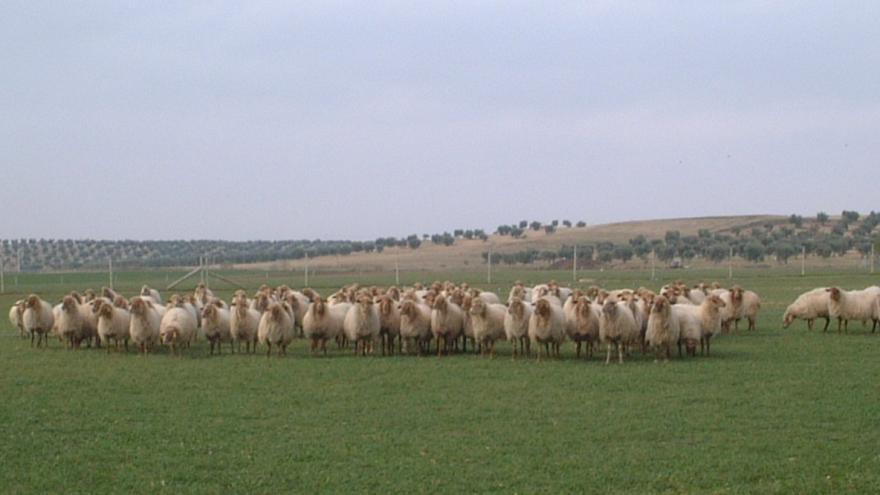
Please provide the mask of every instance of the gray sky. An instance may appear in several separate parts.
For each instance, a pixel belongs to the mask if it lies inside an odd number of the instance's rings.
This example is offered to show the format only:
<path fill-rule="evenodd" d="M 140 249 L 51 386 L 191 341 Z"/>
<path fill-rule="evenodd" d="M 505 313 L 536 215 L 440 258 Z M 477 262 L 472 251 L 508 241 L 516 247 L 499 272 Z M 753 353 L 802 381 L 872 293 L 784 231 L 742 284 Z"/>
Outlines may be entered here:
<path fill-rule="evenodd" d="M 556 2 L 386 2 L 50 2 L 4 0 L 0 5 L 0 145 L 5 194 L 0 207 L 0 237 L 293 239 L 298 238 L 365 239 L 497 226 L 521 220 L 582 219 L 591 224 L 633 219 L 751 213 L 781 213 L 877 209 L 880 146 L 880 2 Z"/>

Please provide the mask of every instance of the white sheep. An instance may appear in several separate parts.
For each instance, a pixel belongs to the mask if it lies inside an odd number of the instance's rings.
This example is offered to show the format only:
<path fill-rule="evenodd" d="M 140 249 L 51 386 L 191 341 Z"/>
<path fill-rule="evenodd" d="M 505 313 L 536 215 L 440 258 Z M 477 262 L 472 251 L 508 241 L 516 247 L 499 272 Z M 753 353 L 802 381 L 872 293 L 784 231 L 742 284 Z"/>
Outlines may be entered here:
<path fill-rule="evenodd" d="M 645 340 L 647 346 L 654 349 L 656 353 L 655 363 L 662 354 L 664 361 L 668 361 L 671 353 L 671 349 L 673 345 L 677 345 L 680 339 L 680 326 L 677 313 L 672 310 L 672 306 L 667 298 L 663 296 L 659 296 L 654 299 L 648 319 Z"/>
<path fill-rule="evenodd" d="M 387 351 L 388 355 L 394 355 L 394 344 L 396 339 L 398 354 L 402 349 L 402 343 L 400 337 L 400 319 L 401 317 L 398 302 L 390 295 L 384 295 L 379 298 L 378 303 L 378 308 L 380 320 L 380 336 L 383 356 Z"/>
<path fill-rule="evenodd" d="M 175 307 L 168 308 L 160 323 L 159 334 L 160 341 L 166 346 L 170 346 L 172 354 L 178 355 L 180 346 L 189 347 L 195 336 L 197 329 L 197 321 L 193 315 L 187 308 Z"/>
<path fill-rule="evenodd" d="M 213 356 L 215 345 L 219 354 L 222 354 L 222 343 L 229 342 L 232 346 L 231 327 L 231 314 L 229 310 L 214 303 L 206 305 L 202 312 L 202 329 L 206 338 L 210 344 L 210 354 Z"/>
<path fill-rule="evenodd" d="M 152 299 L 137 297 L 132 299 L 130 307 L 130 321 L 129 334 L 133 343 L 137 345 L 141 354 L 146 354 L 158 340 L 162 316 L 164 313 L 160 313 L 159 309 L 165 310 L 164 306 L 152 304 Z"/>
<path fill-rule="evenodd" d="M 627 302 L 623 301 L 614 302 L 613 298 L 608 298 L 602 308 L 602 316 L 600 320 L 600 340 L 606 344 L 606 365 L 610 364 L 612 345 L 616 347 L 618 352 L 619 363 L 623 364 L 623 356 L 627 347 L 636 342 L 639 332 L 635 318 Z"/>
<path fill-rule="evenodd" d="M 830 297 L 830 292 L 824 287 L 808 291 L 798 296 L 787 308 L 783 317 L 783 328 L 788 328 L 795 319 L 801 319 L 806 320 L 809 329 L 812 330 L 815 318 L 825 318 L 825 324 L 822 332 L 827 331 L 830 321 L 829 309 Z"/>
<path fill-rule="evenodd" d="M 592 303 L 583 295 L 576 298 L 572 297 L 567 300 L 564 309 L 566 320 L 566 334 L 576 345 L 576 356 L 580 359 L 582 345 L 586 345 L 585 356 L 588 358 L 592 357 L 594 344 L 598 342 L 600 322 L 601 307 Z"/>
<path fill-rule="evenodd" d="M 505 316 L 504 325 L 505 333 L 508 340 L 513 346 L 513 359 L 520 355 L 530 356 L 530 340 L 528 334 L 529 323 L 532 312 L 532 304 L 516 298 L 510 302 Z"/>
<path fill-rule="evenodd" d="M 25 300 L 17 300 L 11 307 L 9 313 L 9 320 L 13 327 L 18 328 L 21 338 L 25 338 L 26 334 L 23 324 L 23 315 L 25 307 Z"/>
<path fill-rule="evenodd" d="M 163 304 L 163 302 L 160 293 L 156 290 L 151 288 L 147 285 L 144 285 L 141 290 L 140 296 L 145 297 L 150 297 L 155 304 Z"/>
<path fill-rule="evenodd" d="M 437 351 L 438 356 L 442 355 L 444 350 L 448 353 L 452 348 L 455 342 L 463 332 L 465 319 L 464 313 L 461 307 L 439 294 L 435 299 L 431 313 L 431 321 L 430 325 L 433 335 L 436 339 Z"/>
<path fill-rule="evenodd" d="M 364 357 L 368 353 L 372 354 L 374 342 L 379 338 L 380 328 L 380 320 L 379 313 L 371 297 L 363 295 L 358 298 L 356 303 L 351 305 L 346 314 L 343 324 L 343 329 L 347 339 L 355 344 L 354 351 L 356 355 L 359 351 Z"/>
<path fill-rule="evenodd" d="M 680 326 L 679 354 L 681 354 L 680 344 L 684 344 L 689 355 L 695 355 L 697 342 L 701 345 L 701 353 L 710 354 L 711 337 L 721 331 L 726 303 L 722 297 L 715 294 L 710 294 L 699 307 L 692 304 L 675 304 L 672 308 L 679 320 Z"/>
<path fill-rule="evenodd" d="M 333 306 L 328 305 L 320 296 L 315 296 L 303 319 L 304 336 L 311 340 L 311 351 L 313 355 L 320 348 L 326 356 L 326 341 L 336 339 L 341 335 L 343 331 L 345 317 L 351 305 L 347 303 L 339 303 Z"/>
<path fill-rule="evenodd" d="M 409 353 L 413 340 L 417 343 L 420 355 L 430 351 L 430 341 L 433 336 L 431 326 L 431 317 L 432 311 L 430 307 L 426 304 L 409 299 L 405 299 L 401 304 L 400 312 L 401 316 L 400 331 L 400 336 L 406 344 L 406 349 Z"/>
<path fill-rule="evenodd" d="M 472 303 L 469 312 L 475 340 L 479 343 L 482 353 L 494 357 L 495 353 L 495 345 L 496 341 L 505 337 L 504 321 L 507 310 L 506 306 L 498 303 L 486 303 L 483 298 L 475 298 Z"/>
<path fill-rule="evenodd" d="M 41 342 L 44 342 L 44 347 L 48 346 L 48 335 L 53 329 L 55 322 L 55 318 L 53 314 L 53 307 L 48 303 L 39 298 L 39 296 L 32 294 L 25 300 L 25 308 L 22 314 L 22 323 L 25 331 L 31 335 L 31 346 L 34 347 L 34 338 L 37 337 L 36 347 L 40 347 Z"/>
<path fill-rule="evenodd" d="M 79 305 L 73 296 L 68 295 L 64 297 L 60 306 L 60 311 L 56 313 L 55 318 L 56 331 L 65 343 L 65 347 L 72 349 L 79 348 L 80 344 L 84 337 L 83 332 L 83 320 L 80 311 Z"/>
<path fill-rule="evenodd" d="M 97 335 L 103 345 L 110 351 L 109 340 L 113 339 L 115 348 L 119 351 L 119 345 L 122 341 L 127 351 L 130 337 L 131 315 L 129 310 L 108 304 L 101 304 L 96 307 L 97 327 Z"/>
<path fill-rule="evenodd" d="M 848 331 L 848 321 L 853 320 L 865 322 L 871 320 L 873 324 L 872 333 L 875 331 L 880 317 L 880 287 L 874 286 L 861 290 L 848 291 L 835 287 L 826 289 L 830 295 L 829 302 L 829 317 L 838 319 L 838 334 L 841 330 L 841 324 L 845 333 Z"/>
<path fill-rule="evenodd" d="M 261 314 L 256 310 L 249 307 L 246 296 L 239 294 L 236 298 L 233 306 L 230 312 L 230 335 L 233 345 L 233 353 L 237 347 L 237 351 L 241 352 L 241 342 L 244 341 L 246 345 L 246 352 L 256 352 L 257 333 Z"/>
<path fill-rule="evenodd" d="M 286 354 L 286 348 L 293 339 L 293 322 L 287 309 L 284 307 L 285 303 L 272 303 L 262 315 L 258 327 L 258 339 L 260 343 L 267 346 L 267 357 L 271 357 L 271 349 L 274 344 L 278 350 L 278 355 Z"/>
<path fill-rule="evenodd" d="M 531 340 L 538 345 L 537 357 L 539 361 L 542 356 L 542 346 L 545 354 L 550 354 L 548 347 L 552 345 L 552 354 L 558 358 L 560 346 L 565 336 L 565 316 L 561 305 L 552 302 L 548 299 L 555 296 L 543 296 L 534 304 L 534 309 L 530 317 L 528 333 Z"/>

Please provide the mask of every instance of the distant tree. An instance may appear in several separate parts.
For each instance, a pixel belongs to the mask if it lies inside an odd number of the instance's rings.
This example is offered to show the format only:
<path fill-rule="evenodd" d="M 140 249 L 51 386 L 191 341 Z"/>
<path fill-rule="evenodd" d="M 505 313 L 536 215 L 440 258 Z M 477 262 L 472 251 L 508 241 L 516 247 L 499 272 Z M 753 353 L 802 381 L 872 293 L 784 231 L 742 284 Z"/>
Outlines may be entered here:
<path fill-rule="evenodd" d="M 572 222 L 568 220 L 563 220 L 562 223 L 566 228 L 571 228 L 572 226 Z"/>
<path fill-rule="evenodd" d="M 463 235 L 466 239 L 470 240 L 474 238 L 474 231 L 470 229 L 466 230 L 465 230 Z"/>
<path fill-rule="evenodd" d="M 462 237 L 464 233 L 464 230 L 462 229 L 455 229 L 453 233 L 454 237 Z"/>
<path fill-rule="evenodd" d="M 799 215 L 793 214 L 789 217 L 789 222 L 799 229 L 802 227 L 803 223 L 803 217 Z"/>
<path fill-rule="evenodd" d="M 521 220 L 518 225 L 519 228 L 524 230 L 525 229 L 526 229 L 529 224 L 528 223 L 526 220 Z"/>
<path fill-rule="evenodd" d="M 555 233 L 556 229 L 556 227 L 551 224 L 552 225 L 545 225 L 544 228 L 546 234 L 551 234 Z"/>
<path fill-rule="evenodd" d="M 551 221 L 551 225 L 554 227 L 558 227 L 559 223 L 559 221 L 554 219 L 554 220 Z"/>
<path fill-rule="evenodd" d="M 614 253 L 614 258 L 619 259 L 624 262 L 626 262 L 632 259 L 634 255 L 634 251 L 632 247 L 628 245 L 623 244 L 615 246 L 613 253 Z"/>
<path fill-rule="evenodd" d="M 711 232 L 707 229 L 699 229 L 698 233 L 698 237 L 701 239 L 710 239 L 712 236 Z"/>
<path fill-rule="evenodd" d="M 531 229 L 532 230 L 537 231 L 541 229 L 542 227 L 542 223 L 538 221 L 534 221 L 530 223 L 529 226 Z"/>
<path fill-rule="evenodd" d="M 677 230 L 672 231 L 667 231 L 665 235 L 664 239 L 667 244 L 671 244 L 673 245 L 677 244 L 681 237 L 681 233 Z"/>
<path fill-rule="evenodd" d="M 823 212 L 819 212 L 816 217 L 817 220 L 819 224 L 823 225 L 829 220 L 829 216 L 827 213 Z"/>
<path fill-rule="evenodd" d="M 789 259 L 796 254 L 796 250 L 794 246 L 787 242 L 780 242 L 774 245 L 773 250 L 775 254 L 778 261 L 782 262 L 787 264 Z"/>
<path fill-rule="evenodd" d="M 585 221 L 582 220 L 577 222 L 576 226 L 580 228 L 586 227 L 586 225 L 587 225 Z"/>
<path fill-rule="evenodd" d="M 764 246 L 759 242 L 751 241 L 745 246 L 744 253 L 745 258 L 749 261 L 754 262 L 762 261 L 764 258 L 766 250 Z"/>
<path fill-rule="evenodd" d="M 420 247 L 421 243 L 421 241 L 417 235 L 414 234 L 409 236 L 406 240 L 408 245 L 411 249 L 416 249 Z"/>
<path fill-rule="evenodd" d="M 716 263 L 723 261 L 728 257 L 730 248 L 728 244 L 722 243 L 715 243 L 708 249 L 707 253 L 707 257 L 712 261 Z"/>
<path fill-rule="evenodd" d="M 850 211 L 844 210 L 842 213 L 842 217 L 848 224 L 856 222 L 859 219 L 860 215 L 857 211 Z"/>
<path fill-rule="evenodd" d="M 500 235 L 504 236 L 505 235 L 509 235 L 511 231 L 511 227 L 507 225 L 500 225 L 496 230 L 496 232 Z"/>

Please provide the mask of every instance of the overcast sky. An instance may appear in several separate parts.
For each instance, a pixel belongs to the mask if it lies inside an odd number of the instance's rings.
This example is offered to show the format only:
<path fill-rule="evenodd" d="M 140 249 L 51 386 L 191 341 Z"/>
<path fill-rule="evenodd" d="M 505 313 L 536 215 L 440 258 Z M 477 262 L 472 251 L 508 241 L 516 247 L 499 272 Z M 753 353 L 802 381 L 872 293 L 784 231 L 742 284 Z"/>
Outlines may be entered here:
<path fill-rule="evenodd" d="M 636 219 L 752 213 L 780 213 L 880 209 L 880 2 L 425 2 L 51 2 L 4 0 L 0 5 L 0 152 L 4 193 L 0 208 L 0 237 L 179 239 L 365 239 L 475 227 L 488 229 L 520 220 L 584 220 L 591 224 Z"/>

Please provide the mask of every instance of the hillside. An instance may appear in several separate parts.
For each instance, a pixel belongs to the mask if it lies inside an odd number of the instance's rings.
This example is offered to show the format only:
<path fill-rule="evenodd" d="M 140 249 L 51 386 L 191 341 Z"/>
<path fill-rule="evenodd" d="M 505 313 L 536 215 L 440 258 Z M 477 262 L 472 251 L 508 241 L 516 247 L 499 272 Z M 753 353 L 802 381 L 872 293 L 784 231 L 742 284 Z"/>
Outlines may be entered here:
<path fill-rule="evenodd" d="M 491 249 L 493 253 L 508 253 L 530 249 L 543 250 L 557 250 L 563 246 L 593 244 L 601 242 L 624 243 L 639 235 L 643 235 L 648 239 L 662 239 L 667 231 L 678 231 L 683 236 L 695 236 L 702 229 L 715 233 L 727 233 L 737 228 L 744 230 L 770 223 L 777 225 L 787 222 L 789 217 L 774 215 L 751 215 L 747 216 L 732 216 L 643 220 L 614 223 L 582 227 L 560 228 L 550 235 L 543 230 L 527 230 L 521 238 L 492 234 L 487 241 L 459 239 L 451 246 L 424 243 L 416 250 L 404 247 L 387 249 L 380 253 L 354 253 L 344 256 L 327 256 L 308 259 L 310 268 L 337 270 L 392 270 L 397 262 L 401 270 L 432 270 L 461 269 L 486 265 L 481 254 Z M 295 270 L 304 268 L 306 259 L 254 264 L 236 264 L 235 268 L 249 268 Z"/>

